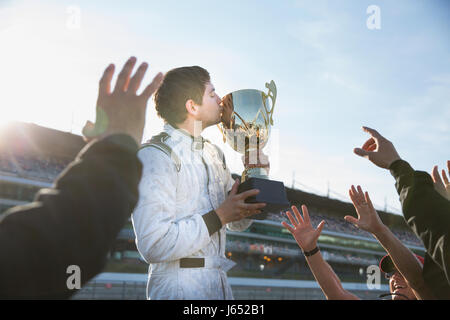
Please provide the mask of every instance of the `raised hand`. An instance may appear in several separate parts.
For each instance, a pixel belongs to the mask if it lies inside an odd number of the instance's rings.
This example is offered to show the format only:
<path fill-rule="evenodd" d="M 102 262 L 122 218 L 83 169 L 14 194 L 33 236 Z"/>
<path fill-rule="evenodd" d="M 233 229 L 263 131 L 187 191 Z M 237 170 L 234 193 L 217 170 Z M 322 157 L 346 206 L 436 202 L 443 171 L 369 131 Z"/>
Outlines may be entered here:
<path fill-rule="evenodd" d="M 267 205 L 264 203 L 245 203 L 245 200 L 249 197 L 257 195 L 260 191 L 258 189 L 254 189 L 246 191 L 241 193 L 237 193 L 239 185 L 239 179 L 236 180 L 228 196 L 222 204 L 215 210 L 218 216 L 221 221 L 222 225 L 224 225 L 230 222 L 242 220 L 244 218 L 251 217 L 249 216 L 261 213 L 261 209 Z"/>
<path fill-rule="evenodd" d="M 100 81 L 96 112 L 96 120 L 95 124 L 88 121 L 83 129 L 83 134 L 88 141 L 94 138 L 101 138 L 114 133 L 123 133 L 128 134 L 136 140 L 137 144 L 141 143 L 145 122 L 145 117 L 148 99 L 158 88 L 163 78 L 162 73 L 158 73 L 140 95 L 136 95 L 148 67 L 147 63 L 143 62 L 132 77 L 131 75 L 136 62 L 136 57 L 131 57 L 125 64 L 118 77 L 113 91 L 111 93 L 111 82 L 114 72 L 115 67 L 112 63 L 107 67 Z"/>
<path fill-rule="evenodd" d="M 357 219 L 352 216 L 345 216 L 344 219 L 348 222 L 354 224 L 356 227 L 374 234 L 384 225 L 380 219 L 378 214 L 374 208 L 370 198 L 368 192 L 363 192 L 362 188 L 359 185 L 356 190 L 352 184 L 350 191 L 349 189 L 349 194 L 357 213 L 358 217 Z"/>
<path fill-rule="evenodd" d="M 443 197 L 449 200 L 450 200 L 450 187 L 449 178 L 448 178 L 444 169 L 442 169 L 442 180 L 439 174 L 438 167 L 439 166 L 435 166 L 432 171 L 431 175 L 434 183 L 434 187 L 436 191 L 440 193 Z M 449 175 L 450 177 L 450 159 L 447 163 L 447 164 Z"/>
<path fill-rule="evenodd" d="M 290 232 L 294 237 L 297 243 L 304 252 L 311 251 L 316 248 L 318 239 L 321 233 L 325 223 L 324 219 L 320 222 L 316 230 L 312 227 L 307 207 L 302 204 L 303 218 L 295 205 L 291 207 L 294 213 L 296 218 L 293 217 L 289 211 L 285 212 L 292 224 L 292 228 L 287 222 L 282 222 L 283 226 L 290 231 Z"/>
<path fill-rule="evenodd" d="M 363 127 L 363 130 L 371 135 L 371 138 L 367 140 L 361 148 L 355 148 L 354 153 L 360 156 L 368 159 L 376 165 L 382 168 L 389 169 L 390 165 L 395 161 L 401 159 L 392 143 L 381 135 L 375 130 L 367 127 Z"/>

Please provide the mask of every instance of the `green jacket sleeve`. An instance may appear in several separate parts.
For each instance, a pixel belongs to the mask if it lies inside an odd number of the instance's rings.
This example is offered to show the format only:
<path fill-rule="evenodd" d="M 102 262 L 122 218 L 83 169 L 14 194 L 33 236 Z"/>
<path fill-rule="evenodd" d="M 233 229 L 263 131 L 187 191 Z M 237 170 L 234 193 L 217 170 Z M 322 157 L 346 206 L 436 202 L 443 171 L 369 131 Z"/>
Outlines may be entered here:
<path fill-rule="evenodd" d="M 449 241 L 450 219 L 450 202 L 439 194 L 434 188 L 434 184 L 431 177 L 428 173 L 414 170 L 406 161 L 399 160 L 392 163 L 389 169 L 396 180 L 396 188 L 399 194 L 405 220 L 417 236 L 422 240 L 427 252 L 435 264 L 435 268 L 440 268 L 444 274 L 447 281 L 446 286 L 450 292 L 450 250 Z M 424 266 L 424 277 L 427 281 L 425 271 L 429 269 L 428 266 Z M 435 270 L 429 274 L 436 274 Z"/>
<path fill-rule="evenodd" d="M 52 189 L 43 189 L 38 193 L 34 202 L 26 205 L 11 208 L 0 216 L 0 299 L 67 299 L 77 291 L 68 288 L 67 283 L 68 276 L 67 269 L 70 265 L 77 265 L 81 270 L 81 281 L 82 285 L 101 271 L 107 262 L 107 256 L 119 232 L 129 217 L 138 199 L 138 186 L 142 172 L 142 164 L 136 155 L 137 145 L 131 137 L 123 134 L 115 134 L 87 145 L 57 179 Z"/>

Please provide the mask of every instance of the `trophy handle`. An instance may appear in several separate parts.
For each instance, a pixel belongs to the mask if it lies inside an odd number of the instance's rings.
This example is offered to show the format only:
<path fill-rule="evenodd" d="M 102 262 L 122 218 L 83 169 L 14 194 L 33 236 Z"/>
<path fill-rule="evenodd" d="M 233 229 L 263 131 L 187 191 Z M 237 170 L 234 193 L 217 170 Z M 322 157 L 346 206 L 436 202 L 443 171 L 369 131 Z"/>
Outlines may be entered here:
<path fill-rule="evenodd" d="M 270 125 L 273 125 L 273 113 L 275 105 L 277 94 L 277 89 L 274 81 L 272 79 L 271 82 L 265 84 L 266 88 L 270 89 L 269 90 L 267 94 L 264 94 L 264 105 L 266 109 L 266 111 L 270 117 L 269 122 L 270 120 Z M 268 97 L 270 97 L 272 101 L 272 107 L 270 111 L 269 110 L 268 111 L 265 103 L 265 99 Z"/>

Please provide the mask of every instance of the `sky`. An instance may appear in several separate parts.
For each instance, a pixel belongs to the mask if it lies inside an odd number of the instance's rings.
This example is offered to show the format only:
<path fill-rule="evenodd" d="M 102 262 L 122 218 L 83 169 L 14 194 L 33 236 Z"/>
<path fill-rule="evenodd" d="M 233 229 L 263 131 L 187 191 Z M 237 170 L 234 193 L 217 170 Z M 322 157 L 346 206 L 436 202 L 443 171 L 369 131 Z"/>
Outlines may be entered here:
<path fill-rule="evenodd" d="M 381 0 L 305 1 L 299 0 L 265 1 L 258 0 L 204 1 L 4 1 L 0 0 L 0 124 L 14 120 L 33 123 L 78 134 L 87 120 L 95 121 L 95 105 L 100 77 L 108 64 L 113 62 L 119 69 L 131 55 L 150 64 L 144 83 L 149 82 L 156 73 L 182 66 L 198 65 L 207 69 L 218 94 L 222 96 L 235 90 L 251 88 L 265 91 L 265 83 L 274 80 L 278 90 L 272 133 L 266 151 L 271 163 L 270 178 L 305 191 L 349 202 L 348 189 L 353 183 L 368 191 L 377 208 L 400 214 L 400 203 L 390 173 L 353 154 L 353 147 L 359 147 L 370 137 L 360 129 L 362 125 L 374 128 L 394 143 L 401 157 L 409 162 L 415 169 L 430 172 L 434 164 L 442 168 L 450 155 L 450 37 L 450 1 L 441 0 Z M 239 155 L 223 142 L 216 126 L 205 130 L 203 135 L 224 149 L 231 172 L 241 174 L 243 167 Z M 144 140 L 161 131 L 164 122 L 156 116 L 153 100 L 149 100 Z"/>

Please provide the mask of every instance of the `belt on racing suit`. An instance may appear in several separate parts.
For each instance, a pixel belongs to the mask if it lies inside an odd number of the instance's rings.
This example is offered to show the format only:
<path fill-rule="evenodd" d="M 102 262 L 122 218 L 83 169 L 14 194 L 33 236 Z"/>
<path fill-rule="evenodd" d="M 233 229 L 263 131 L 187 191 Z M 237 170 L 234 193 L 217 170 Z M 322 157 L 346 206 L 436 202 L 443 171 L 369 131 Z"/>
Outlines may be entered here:
<path fill-rule="evenodd" d="M 236 265 L 235 262 L 224 257 L 216 256 L 208 256 L 204 257 L 196 257 L 182 258 L 179 260 L 165 262 L 155 263 L 151 263 L 151 274 L 158 274 L 175 272 L 180 269 L 193 268 L 220 269 L 226 272 Z"/>
<path fill-rule="evenodd" d="M 205 259 L 203 258 L 183 258 L 181 259 L 180 260 L 180 268 L 201 268 L 205 266 Z"/>
<path fill-rule="evenodd" d="M 179 267 L 182 268 L 216 268 L 224 270 L 226 273 L 230 269 L 237 263 L 224 257 L 211 256 L 209 257 L 203 257 L 195 258 L 197 257 L 189 258 L 183 258 L 179 260 Z"/>

